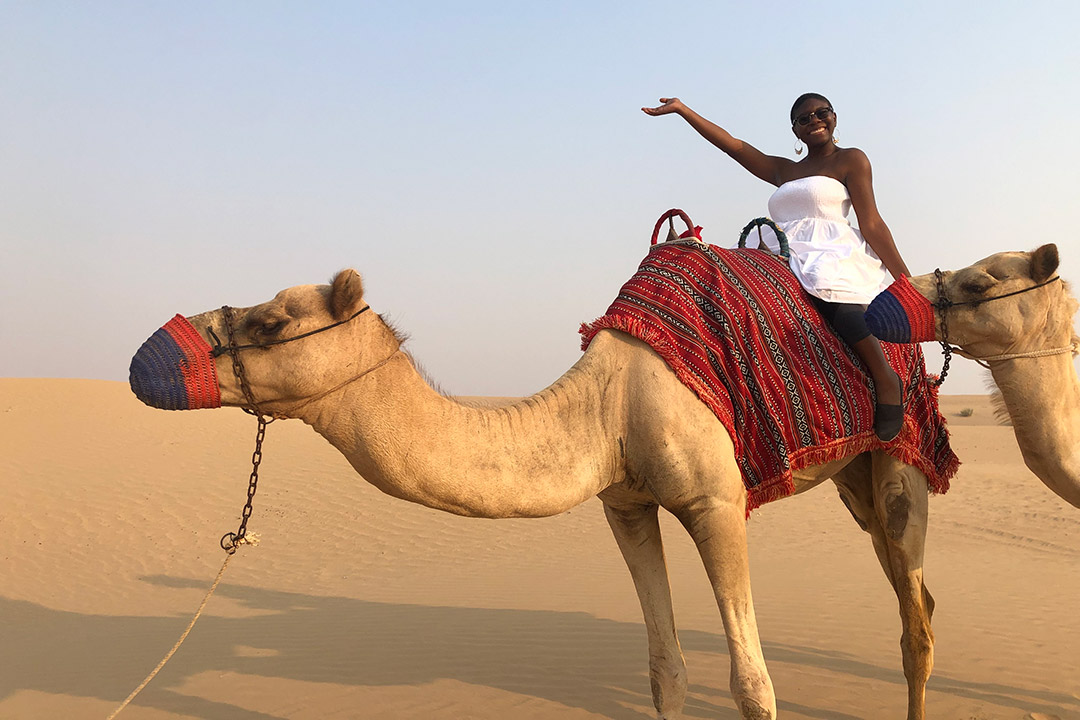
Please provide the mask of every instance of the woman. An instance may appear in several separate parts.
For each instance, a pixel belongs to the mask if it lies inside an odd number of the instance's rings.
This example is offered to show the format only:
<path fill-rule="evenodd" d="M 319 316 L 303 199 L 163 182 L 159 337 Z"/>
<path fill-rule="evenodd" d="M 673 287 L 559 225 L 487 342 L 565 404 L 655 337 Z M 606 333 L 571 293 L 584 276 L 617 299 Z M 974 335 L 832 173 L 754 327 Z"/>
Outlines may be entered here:
<path fill-rule="evenodd" d="M 796 137 L 796 153 L 801 154 L 805 145 L 806 157 L 798 161 L 765 154 L 694 112 L 677 98 L 661 98 L 661 106 L 641 109 L 651 116 L 676 114 L 684 118 L 696 131 L 754 175 L 779 187 L 769 201 L 770 216 L 788 236 L 792 271 L 840 336 L 854 348 L 871 372 L 876 390 L 875 433 L 883 442 L 896 438 L 903 424 L 902 381 L 886 361 L 879 342 L 867 329 L 863 316 L 867 304 L 896 278 L 910 273 L 878 211 L 872 187 L 872 171 L 867 155 L 857 148 L 840 148 L 834 135 L 837 117 L 829 101 L 822 95 L 807 92 L 796 100 L 790 112 L 792 130 Z M 860 229 L 852 228 L 846 217 L 849 208 L 854 208 Z"/>

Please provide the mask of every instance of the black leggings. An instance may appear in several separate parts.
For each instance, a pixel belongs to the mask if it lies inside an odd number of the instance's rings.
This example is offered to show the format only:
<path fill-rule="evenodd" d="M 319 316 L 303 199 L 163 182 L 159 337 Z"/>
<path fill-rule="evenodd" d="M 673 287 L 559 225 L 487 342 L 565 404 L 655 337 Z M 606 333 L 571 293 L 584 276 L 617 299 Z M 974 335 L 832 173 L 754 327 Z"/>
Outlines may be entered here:
<path fill-rule="evenodd" d="M 853 345 L 871 335 L 864 318 L 866 306 L 857 304 L 828 302 L 816 297 L 811 296 L 820 313 L 832 326 L 839 336 L 849 344 Z"/>

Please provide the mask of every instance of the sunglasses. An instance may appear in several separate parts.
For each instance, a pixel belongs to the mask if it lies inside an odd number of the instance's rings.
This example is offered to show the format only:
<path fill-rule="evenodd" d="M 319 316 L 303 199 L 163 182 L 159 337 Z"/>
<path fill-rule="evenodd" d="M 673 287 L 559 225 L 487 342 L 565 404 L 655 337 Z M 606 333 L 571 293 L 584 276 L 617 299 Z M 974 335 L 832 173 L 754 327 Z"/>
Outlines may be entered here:
<path fill-rule="evenodd" d="M 824 121 L 833 113 L 833 108 L 826 106 L 815 111 L 797 116 L 792 123 L 793 125 L 797 124 L 801 126 L 805 126 L 809 124 L 813 118 Z"/>

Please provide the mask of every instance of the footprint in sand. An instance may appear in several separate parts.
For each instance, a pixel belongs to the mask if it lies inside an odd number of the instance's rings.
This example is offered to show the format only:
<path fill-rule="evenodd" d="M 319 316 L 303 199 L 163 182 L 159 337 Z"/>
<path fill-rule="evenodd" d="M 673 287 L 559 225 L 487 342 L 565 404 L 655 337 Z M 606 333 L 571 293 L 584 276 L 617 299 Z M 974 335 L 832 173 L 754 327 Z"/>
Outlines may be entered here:
<path fill-rule="evenodd" d="M 1032 712 L 1025 715 L 1024 720 L 1062 720 L 1059 716 L 1052 714 L 1037 712 Z"/>

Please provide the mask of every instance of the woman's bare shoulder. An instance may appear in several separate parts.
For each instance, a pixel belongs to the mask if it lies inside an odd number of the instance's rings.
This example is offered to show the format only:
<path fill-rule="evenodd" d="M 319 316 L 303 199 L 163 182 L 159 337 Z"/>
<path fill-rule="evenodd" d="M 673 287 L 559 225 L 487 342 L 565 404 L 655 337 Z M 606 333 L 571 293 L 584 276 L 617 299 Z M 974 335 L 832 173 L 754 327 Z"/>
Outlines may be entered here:
<path fill-rule="evenodd" d="M 853 179 L 862 176 L 868 176 L 871 172 L 871 166 L 869 158 L 864 151 L 858 148 L 841 148 L 837 154 L 837 164 L 840 168 L 846 180 Z"/>
<path fill-rule="evenodd" d="M 855 147 L 845 147 L 838 150 L 839 159 L 845 164 L 860 165 L 869 165 L 869 157 L 862 149 Z"/>

